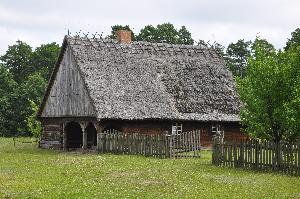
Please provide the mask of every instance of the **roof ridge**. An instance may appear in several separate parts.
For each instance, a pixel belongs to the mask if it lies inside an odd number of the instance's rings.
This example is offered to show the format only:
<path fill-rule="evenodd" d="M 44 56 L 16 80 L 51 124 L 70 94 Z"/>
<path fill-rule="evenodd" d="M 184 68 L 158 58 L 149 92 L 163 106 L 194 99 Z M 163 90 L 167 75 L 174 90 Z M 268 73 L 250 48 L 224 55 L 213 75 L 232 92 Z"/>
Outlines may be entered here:
<path fill-rule="evenodd" d="M 75 36 L 71 36 L 67 35 L 66 37 L 69 42 L 68 43 L 72 45 L 82 45 L 86 46 L 91 45 L 97 50 L 101 50 L 101 48 L 105 48 L 109 50 L 114 49 L 118 51 L 122 50 L 121 54 L 122 53 L 137 54 L 149 53 L 147 54 L 165 55 L 176 56 L 179 54 L 192 57 L 195 56 L 200 56 L 206 59 L 218 59 L 218 60 L 222 59 L 215 49 L 204 46 L 194 45 L 179 44 L 159 43 L 154 43 L 146 41 L 134 41 L 128 44 L 119 42 L 115 39 L 105 38 L 94 38 Z"/>
<path fill-rule="evenodd" d="M 206 50 L 213 49 L 203 45 L 199 46 L 201 45 L 182 44 L 176 44 L 160 42 L 155 42 L 143 41 L 139 40 L 133 41 L 130 43 L 121 43 L 116 40 L 117 39 L 105 38 L 99 38 L 93 37 L 95 38 L 88 37 L 74 36 L 66 35 L 66 38 L 69 39 L 76 39 L 85 40 L 102 41 L 108 42 L 125 45 L 139 44 L 154 45 L 161 46 L 176 47 L 174 46 L 181 47 L 193 48 L 192 47 L 199 49 L 208 49 Z"/>

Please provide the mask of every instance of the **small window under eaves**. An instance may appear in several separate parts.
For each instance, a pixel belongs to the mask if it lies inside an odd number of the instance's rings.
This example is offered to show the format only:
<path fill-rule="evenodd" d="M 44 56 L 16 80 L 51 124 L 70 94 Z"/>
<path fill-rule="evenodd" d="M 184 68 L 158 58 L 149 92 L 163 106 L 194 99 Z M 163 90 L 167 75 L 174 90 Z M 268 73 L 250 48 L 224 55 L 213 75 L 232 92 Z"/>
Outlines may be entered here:
<path fill-rule="evenodd" d="M 171 131 L 172 135 L 178 135 L 182 133 L 182 123 L 181 123 L 175 122 L 177 123 L 172 123 L 172 133 Z"/>

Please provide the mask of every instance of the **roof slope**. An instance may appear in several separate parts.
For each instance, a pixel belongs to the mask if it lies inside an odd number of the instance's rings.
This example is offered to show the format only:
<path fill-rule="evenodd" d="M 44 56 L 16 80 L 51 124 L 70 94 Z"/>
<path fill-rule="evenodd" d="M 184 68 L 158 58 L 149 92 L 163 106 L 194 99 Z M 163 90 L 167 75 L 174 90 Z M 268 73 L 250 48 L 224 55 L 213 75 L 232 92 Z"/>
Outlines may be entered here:
<path fill-rule="evenodd" d="M 167 119 L 186 120 L 209 121 L 239 121 L 239 116 L 240 102 L 236 90 L 234 81 L 231 72 L 227 69 L 223 60 L 212 50 L 205 47 L 186 45 L 176 45 L 142 42 L 133 42 L 130 44 L 121 44 L 114 40 L 105 40 L 74 37 L 66 36 L 64 44 L 71 47 L 71 48 L 97 112 L 98 119 Z"/>

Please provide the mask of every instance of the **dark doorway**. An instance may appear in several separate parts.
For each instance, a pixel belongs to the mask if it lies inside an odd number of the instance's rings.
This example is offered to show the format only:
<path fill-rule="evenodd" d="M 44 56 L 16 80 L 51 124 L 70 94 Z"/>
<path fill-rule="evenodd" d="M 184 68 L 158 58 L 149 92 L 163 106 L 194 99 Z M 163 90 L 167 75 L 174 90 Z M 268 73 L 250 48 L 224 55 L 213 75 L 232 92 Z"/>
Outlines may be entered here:
<path fill-rule="evenodd" d="M 97 146 L 97 133 L 96 128 L 95 128 L 93 123 L 89 123 L 87 127 L 86 126 L 87 138 L 87 147 L 90 148 L 94 146 Z"/>
<path fill-rule="evenodd" d="M 83 139 L 83 133 L 80 125 L 76 122 L 71 122 L 66 125 L 65 129 L 67 136 L 67 147 L 70 148 L 80 148 L 82 147 Z"/>

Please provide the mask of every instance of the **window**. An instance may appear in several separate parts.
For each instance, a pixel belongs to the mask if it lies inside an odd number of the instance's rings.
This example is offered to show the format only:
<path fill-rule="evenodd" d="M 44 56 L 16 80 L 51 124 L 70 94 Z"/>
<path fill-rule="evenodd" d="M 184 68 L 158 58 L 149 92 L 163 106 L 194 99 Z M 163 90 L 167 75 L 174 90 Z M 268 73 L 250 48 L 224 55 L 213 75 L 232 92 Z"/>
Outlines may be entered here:
<path fill-rule="evenodd" d="M 211 133 L 214 134 L 219 133 L 223 131 L 223 126 L 219 124 L 212 124 L 211 129 Z"/>
<path fill-rule="evenodd" d="M 182 123 L 176 123 L 178 122 L 172 124 L 172 133 L 171 131 L 172 135 L 177 135 L 182 133 Z"/>

